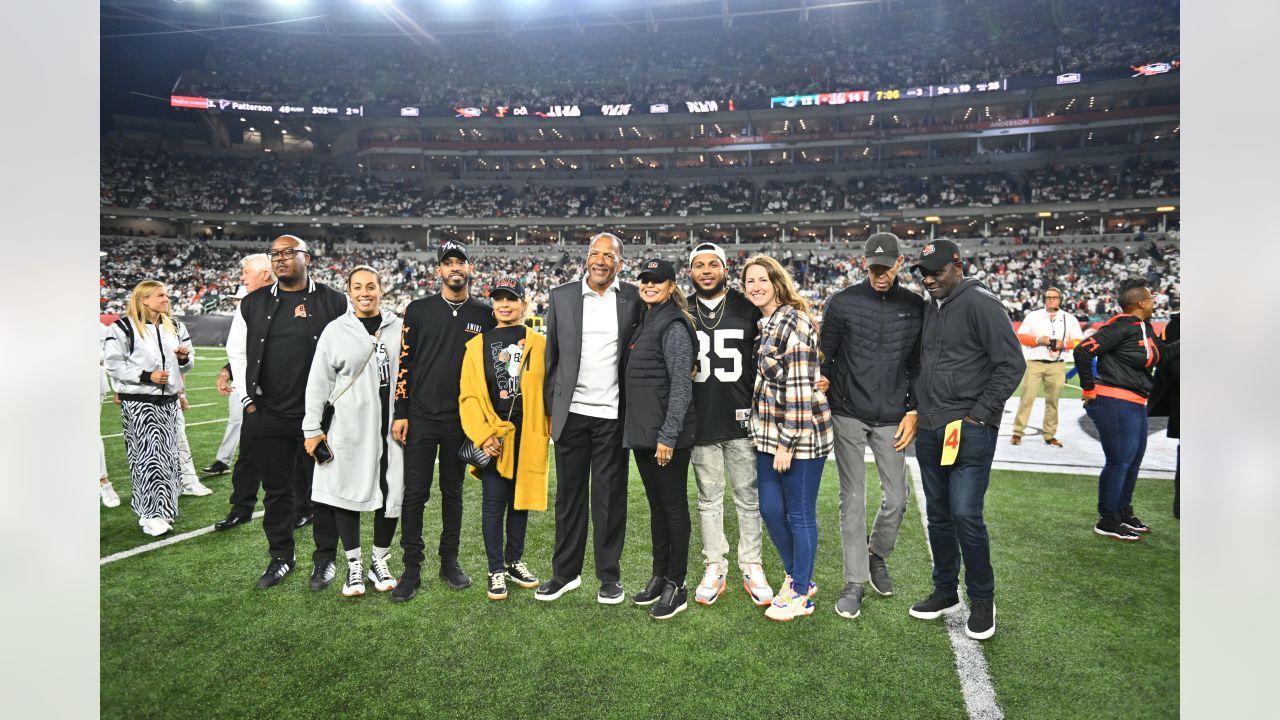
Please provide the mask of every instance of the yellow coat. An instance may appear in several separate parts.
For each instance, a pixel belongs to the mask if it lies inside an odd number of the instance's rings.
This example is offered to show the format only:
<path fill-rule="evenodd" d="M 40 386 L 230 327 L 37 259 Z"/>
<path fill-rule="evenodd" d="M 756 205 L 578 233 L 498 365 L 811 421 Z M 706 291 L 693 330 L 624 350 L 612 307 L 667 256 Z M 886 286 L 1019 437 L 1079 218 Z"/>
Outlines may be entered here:
<path fill-rule="evenodd" d="M 522 402 L 522 430 L 519 451 L 519 472 L 515 480 L 514 507 L 518 510 L 546 511 L 548 490 L 550 427 L 543 396 L 546 338 L 540 333 L 526 327 L 520 386 Z M 460 385 L 459 405 L 462 427 L 467 437 L 478 446 L 495 434 L 503 441 L 497 461 L 497 472 L 504 478 L 512 477 L 516 457 L 513 449 L 516 426 L 498 415 L 492 404 L 485 376 L 483 334 L 478 334 L 466 343 Z M 479 477 L 478 470 L 472 466 L 471 475 Z"/>

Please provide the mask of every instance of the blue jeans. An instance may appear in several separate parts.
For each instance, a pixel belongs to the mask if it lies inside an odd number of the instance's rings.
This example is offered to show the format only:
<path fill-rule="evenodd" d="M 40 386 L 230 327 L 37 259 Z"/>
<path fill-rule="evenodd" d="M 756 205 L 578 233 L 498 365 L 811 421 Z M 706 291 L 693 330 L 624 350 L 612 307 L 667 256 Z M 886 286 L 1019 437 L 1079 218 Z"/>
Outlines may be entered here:
<path fill-rule="evenodd" d="M 770 537 L 780 554 L 786 573 L 791 576 L 798 591 L 806 593 L 813 574 L 818 538 L 816 503 L 822 472 L 826 457 L 804 460 L 792 460 L 788 473 L 782 474 L 773 469 L 774 455 L 756 451 L 759 510 Z"/>
<path fill-rule="evenodd" d="M 983 517 L 984 501 L 997 439 L 998 427 L 962 422 L 957 456 L 953 465 L 940 465 L 946 427 L 919 431 L 915 440 L 915 452 L 921 471 L 928 523 L 928 535 L 933 558 L 932 580 L 936 591 L 951 593 L 957 592 L 961 558 L 964 562 L 966 587 L 970 601 L 994 598 L 995 580 L 990 558 L 988 531 Z"/>
<path fill-rule="evenodd" d="M 1108 397 L 1097 397 L 1085 406 L 1086 415 L 1095 423 L 1104 452 L 1105 462 L 1099 477 L 1098 512 L 1100 516 L 1119 513 L 1121 509 L 1132 504 L 1132 497 L 1141 462 L 1145 454 L 1148 432 L 1147 408 L 1134 402 Z"/>
<path fill-rule="evenodd" d="M 513 563 L 522 559 L 529 511 L 514 509 L 515 484 L 513 480 L 502 478 L 496 470 L 496 459 L 481 471 L 482 493 L 482 532 L 490 573 L 503 571 L 505 563 Z M 505 553 L 503 544 L 505 523 L 506 534 Z"/>

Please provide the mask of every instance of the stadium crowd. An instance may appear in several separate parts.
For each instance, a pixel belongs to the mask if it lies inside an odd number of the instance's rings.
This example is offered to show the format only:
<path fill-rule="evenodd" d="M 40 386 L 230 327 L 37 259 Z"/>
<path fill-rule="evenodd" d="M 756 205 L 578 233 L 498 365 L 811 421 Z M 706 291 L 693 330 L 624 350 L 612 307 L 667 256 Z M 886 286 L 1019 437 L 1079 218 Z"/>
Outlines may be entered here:
<path fill-rule="evenodd" d="M 1048 240 L 1011 247 L 993 247 L 970 259 L 965 274 L 981 281 L 1000 296 L 1012 319 L 1019 320 L 1037 305 L 1042 290 L 1054 284 L 1065 292 L 1064 306 L 1083 319 L 1102 320 L 1114 313 L 1114 287 L 1119 278 L 1145 278 L 1155 294 L 1157 317 L 1179 310 L 1180 256 L 1176 247 L 1157 251 L 1154 242 L 1126 255 L 1117 248 L 1088 249 Z M 103 313 L 120 314 L 128 302 L 128 290 L 144 278 L 158 279 L 167 285 L 177 314 L 228 314 L 239 282 L 239 261 L 249 250 L 167 239 L 103 238 L 100 298 Z M 343 287 L 348 270 L 363 263 L 377 268 L 386 282 L 384 305 L 401 313 L 411 300 L 438 291 L 440 282 L 432 260 L 390 249 L 316 245 L 312 270 L 317 280 L 334 287 Z M 474 267 L 471 287 L 483 298 L 499 277 L 517 277 L 529 292 L 536 315 L 545 313 L 549 289 L 583 276 L 582 253 L 572 248 L 549 247 L 528 255 L 511 255 L 477 246 L 471 254 Z M 857 243 L 799 252 L 782 242 L 763 248 L 786 266 L 795 278 L 798 289 L 816 307 L 819 318 L 826 299 L 839 290 L 866 277 L 857 260 Z M 683 244 L 644 249 L 640 254 L 665 258 L 681 269 L 692 245 Z M 899 278 L 913 292 L 922 293 L 924 288 L 906 267 Z M 741 248 L 729 257 L 730 268 L 740 266 L 752 252 Z M 904 246 L 914 252 L 922 242 L 904 241 Z"/>
<path fill-rule="evenodd" d="M 252 214 L 411 217 L 578 217 L 669 216 L 901 209 L 944 207 L 989 207 L 1030 202 L 1078 202 L 1125 198 L 1174 197 L 1180 192 L 1178 160 L 1154 162 L 1134 156 L 1115 166 L 1054 164 L 1028 173 L 990 172 L 966 174 L 861 176 L 850 178 L 843 186 L 831 179 L 769 180 L 757 186 L 746 180 L 674 183 L 628 180 L 614 184 L 587 186 L 449 184 L 430 191 L 420 181 L 347 174 L 324 162 L 266 157 L 243 158 L 218 155 L 198 155 L 115 145 L 104 148 L 100 172 L 101 206 L 183 211 Z"/>
<path fill-rule="evenodd" d="M 625 26 L 593 28 L 564 43 L 564 31 L 528 32 L 505 37 L 443 35 L 427 45 L 406 37 L 344 37 L 325 34 L 239 33 L 218 40 L 199 69 L 184 74 L 179 94 L 294 103 L 471 106 L 678 102 L 697 99 L 738 99 L 885 87 L 905 87 L 1109 69 L 1179 58 L 1178 5 L 1148 0 L 1120 4 L 1091 0 L 1068 4 L 1014 0 L 990 0 L 975 3 L 904 3 L 889 13 L 814 14 L 809 23 L 780 28 L 772 18 L 739 18 L 723 32 L 708 33 L 666 22 L 657 33 L 642 33 Z"/>

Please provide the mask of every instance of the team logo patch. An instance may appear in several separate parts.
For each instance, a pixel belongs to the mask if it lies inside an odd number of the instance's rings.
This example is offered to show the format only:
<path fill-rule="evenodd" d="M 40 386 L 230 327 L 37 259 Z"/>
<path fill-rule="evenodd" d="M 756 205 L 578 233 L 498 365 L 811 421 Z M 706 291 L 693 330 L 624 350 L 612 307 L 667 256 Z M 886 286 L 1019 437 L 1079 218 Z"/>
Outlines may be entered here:
<path fill-rule="evenodd" d="M 294 316 L 304 318 L 308 317 L 308 315 L 305 304 L 300 304 L 295 307 Z"/>
<path fill-rule="evenodd" d="M 657 261 L 651 261 L 646 264 L 646 269 L 651 269 L 649 270 L 657 269 L 658 265 Z"/>
<path fill-rule="evenodd" d="M 927 244 L 922 248 L 921 252 L 921 256 L 928 256 L 933 253 L 935 248 L 933 244 Z"/>

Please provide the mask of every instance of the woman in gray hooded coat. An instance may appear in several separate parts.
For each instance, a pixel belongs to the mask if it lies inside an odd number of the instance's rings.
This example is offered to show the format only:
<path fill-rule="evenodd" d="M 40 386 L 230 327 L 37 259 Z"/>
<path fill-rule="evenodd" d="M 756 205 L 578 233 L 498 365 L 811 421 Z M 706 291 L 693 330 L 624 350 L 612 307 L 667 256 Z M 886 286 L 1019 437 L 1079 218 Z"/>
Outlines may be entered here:
<path fill-rule="evenodd" d="M 367 576 L 379 592 L 389 591 L 397 585 L 387 563 L 403 499 L 403 448 L 390 434 L 393 405 L 389 393 L 398 371 L 402 320 L 392 313 L 382 315 L 380 305 L 383 293 L 380 277 L 372 267 L 357 266 L 348 277 L 349 311 L 331 322 L 321 334 L 309 374 L 306 395 L 306 412 L 302 425 L 306 451 L 317 460 L 313 474 L 312 499 L 315 504 L 315 567 L 310 582 L 311 590 L 322 590 L 334 581 L 337 540 L 341 538 L 348 561 L 348 575 L 343 587 L 344 597 L 364 595 L 364 575 L 360 543 L 360 512 L 374 512 L 374 546 Z M 320 427 L 327 402 L 333 404 L 333 418 L 327 433 Z M 323 441 L 333 458 L 323 462 L 324 449 L 317 452 Z"/>

